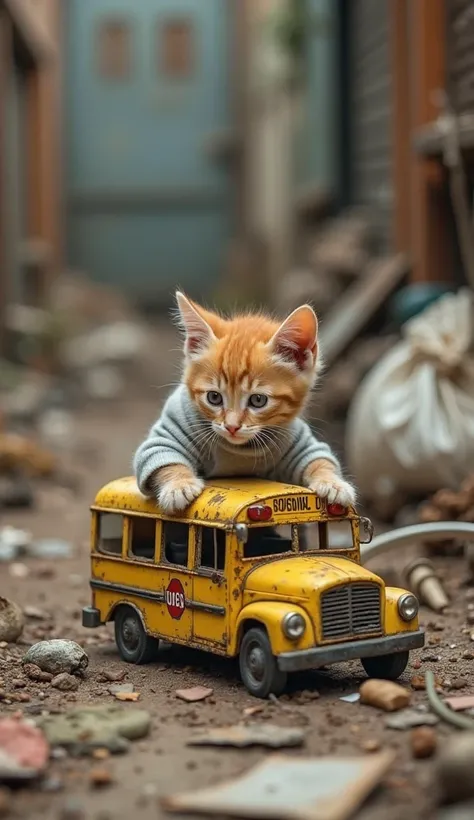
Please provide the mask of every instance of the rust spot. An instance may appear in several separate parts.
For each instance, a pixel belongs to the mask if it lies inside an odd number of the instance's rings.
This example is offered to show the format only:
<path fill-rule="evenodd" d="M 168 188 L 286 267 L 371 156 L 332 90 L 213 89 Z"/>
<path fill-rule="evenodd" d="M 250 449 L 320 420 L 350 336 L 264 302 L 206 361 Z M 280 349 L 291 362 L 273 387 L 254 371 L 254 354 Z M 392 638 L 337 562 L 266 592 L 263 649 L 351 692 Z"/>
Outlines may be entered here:
<path fill-rule="evenodd" d="M 217 492 L 216 494 L 212 496 L 210 500 L 208 502 L 209 505 L 217 505 L 224 502 L 226 500 L 226 496 L 222 493 L 221 492 Z"/>
<path fill-rule="evenodd" d="M 239 589 L 235 588 L 234 589 L 232 594 L 235 601 L 236 600 L 239 598 L 240 594 L 240 593 Z"/>

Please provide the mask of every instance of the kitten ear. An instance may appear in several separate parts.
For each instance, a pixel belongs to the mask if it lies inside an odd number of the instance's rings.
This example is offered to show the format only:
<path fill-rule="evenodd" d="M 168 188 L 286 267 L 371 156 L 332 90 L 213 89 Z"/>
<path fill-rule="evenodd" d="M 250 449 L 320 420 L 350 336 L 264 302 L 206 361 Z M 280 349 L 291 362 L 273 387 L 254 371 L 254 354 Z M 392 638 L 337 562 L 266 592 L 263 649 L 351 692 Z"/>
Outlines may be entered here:
<path fill-rule="evenodd" d="M 176 297 L 180 319 L 186 334 L 185 349 L 185 353 L 190 357 L 196 356 L 203 352 L 216 337 L 211 327 L 201 314 L 200 307 L 187 298 L 185 295 L 178 291 Z"/>
<path fill-rule="evenodd" d="M 296 366 L 299 371 L 313 370 L 317 357 L 317 344 L 318 322 L 315 312 L 309 305 L 303 305 L 292 312 L 275 333 L 269 343 L 273 353 L 285 362 Z"/>

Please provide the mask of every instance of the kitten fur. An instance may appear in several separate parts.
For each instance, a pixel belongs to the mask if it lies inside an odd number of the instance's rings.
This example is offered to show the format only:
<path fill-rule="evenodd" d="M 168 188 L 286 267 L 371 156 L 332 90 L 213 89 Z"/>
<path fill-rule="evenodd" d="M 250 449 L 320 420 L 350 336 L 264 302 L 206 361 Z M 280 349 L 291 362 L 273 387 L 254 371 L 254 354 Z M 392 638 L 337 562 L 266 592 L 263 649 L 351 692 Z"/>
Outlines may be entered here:
<path fill-rule="evenodd" d="M 301 416 L 320 368 L 317 339 L 318 325 L 316 316 L 309 304 L 298 308 L 280 324 L 262 313 L 251 313 L 225 318 L 205 309 L 178 292 L 176 296 L 180 321 L 185 334 L 183 381 L 168 399 L 159 418 L 135 454 L 134 468 L 139 488 L 144 494 L 156 497 L 159 506 L 167 513 L 178 512 L 190 504 L 202 491 L 205 477 L 253 475 L 305 486 L 330 502 L 346 505 L 355 503 L 355 489 L 342 478 L 339 463 L 327 444 L 317 439 Z"/>

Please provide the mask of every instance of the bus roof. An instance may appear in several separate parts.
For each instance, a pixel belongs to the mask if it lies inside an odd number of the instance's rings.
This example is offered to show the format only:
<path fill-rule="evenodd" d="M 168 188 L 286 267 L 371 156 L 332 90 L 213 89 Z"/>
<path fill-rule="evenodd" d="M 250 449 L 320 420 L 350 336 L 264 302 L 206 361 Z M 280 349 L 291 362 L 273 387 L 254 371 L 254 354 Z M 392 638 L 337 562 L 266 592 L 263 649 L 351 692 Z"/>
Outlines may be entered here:
<path fill-rule="evenodd" d="M 231 479 L 223 478 L 206 482 L 206 487 L 200 496 L 180 515 L 175 517 L 188 521 L 212 521 L 222 525 L 233 522 L 242 509 L 249 505 L 273 496 L 308 494 L 308 490 L 298 486 L 251 478 L 237 478 Z M 104 486 L 96 496 L 93 507 L 100 509 L 156 515 L 160 514 L 155 501 L 145 497 L 139 491 L 134 477 L 116 479 Z"/>

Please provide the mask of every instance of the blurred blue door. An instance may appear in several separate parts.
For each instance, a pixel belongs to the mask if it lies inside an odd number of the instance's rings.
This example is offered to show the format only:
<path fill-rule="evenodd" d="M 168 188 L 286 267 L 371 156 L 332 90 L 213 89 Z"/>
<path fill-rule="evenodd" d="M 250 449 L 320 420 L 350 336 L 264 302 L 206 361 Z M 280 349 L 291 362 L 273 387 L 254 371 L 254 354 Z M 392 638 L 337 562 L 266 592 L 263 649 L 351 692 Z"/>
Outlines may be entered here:
<path fill-rule="evenodd" d="M 168 298 L 176 284 L 198 295 L 211 289 L 221 271 L 231 230 L 232 202 L 231 168 L 211 152 L 212 136 L 229 130 L 229 37 L 228 2 L 224 0 L 68 0 L 66 23 L 66 80 L 65 84 L 68 262 L 100 281 L 126 287 L 130 295 L 150 303 Z"/>

